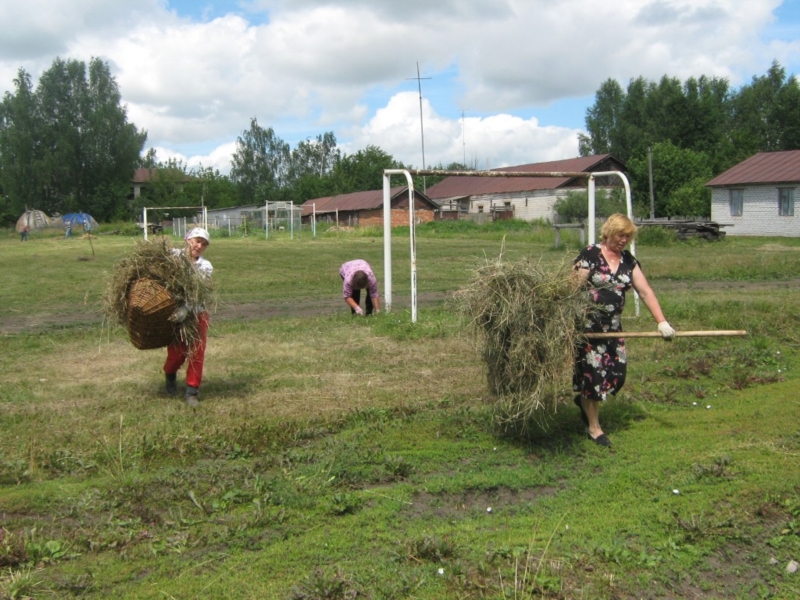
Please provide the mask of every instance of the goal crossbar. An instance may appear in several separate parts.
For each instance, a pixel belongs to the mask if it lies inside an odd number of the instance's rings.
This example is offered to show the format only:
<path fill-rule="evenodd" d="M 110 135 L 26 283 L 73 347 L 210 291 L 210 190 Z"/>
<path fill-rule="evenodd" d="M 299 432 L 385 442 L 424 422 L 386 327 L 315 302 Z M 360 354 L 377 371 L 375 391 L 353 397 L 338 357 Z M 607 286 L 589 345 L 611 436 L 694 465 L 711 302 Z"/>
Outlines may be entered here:
<path fill-rule="evenodd" d="M 472 171 L 417 169 L 385 169 L 383 175 L 384 264 L 384 310 L 390 313 L 392 302 L 391 215 L 391 191 L 390 179 L 391 175 L 404 175 L 408 184 L 409 204 L 409 221 L 411 276 L 411 319 L 414 324 L 417 320 L 417 306 L 416 247 L 413 175 L 424 176 L 451 176 L 507 178 L 522 177 L 583 178 L 587 179 L 588 205 L 588 244 L 594 244 L 596 237 L 596 177 L 618 177 L 622 181 L 626 196 L 626 205 L 628 217 L 633 221 L 633 215 L 630 184 L 627 178 L 622 172 L 616 171 L 590 172 L 571 172 L 567 171 L 545 172 L 493 171 Z M 635 312 L 638 317 L 640 310 L 638 295 L 635 291 Z M 635 255 L 635 242 L 631 242 L 631 253 Z"/>

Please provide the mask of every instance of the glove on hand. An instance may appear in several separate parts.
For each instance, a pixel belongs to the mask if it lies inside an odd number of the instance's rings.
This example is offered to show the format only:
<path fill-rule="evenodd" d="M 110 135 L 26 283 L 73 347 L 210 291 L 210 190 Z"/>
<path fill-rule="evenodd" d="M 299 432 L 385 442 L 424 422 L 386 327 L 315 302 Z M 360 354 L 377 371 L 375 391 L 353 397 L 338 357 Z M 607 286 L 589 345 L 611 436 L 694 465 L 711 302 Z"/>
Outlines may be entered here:
<path fill-rule="evenodd" d="M 360 306 L 355 308 L 355 312 L 358 316 L 362 316 L 364 315 L 364 311 L 363 310 Z"/>
<path fill-rule="evenodd" d="M 188 315 L 189 311 L 187 306 L 183 305 L 176 310 L 169 318 L 169 320 L 176 323 L 180 323 L 184 322 Z"/>
<path fill-rule="evenodd" d="M 667 321 L 663 321 L 659 323 L 657 327 L 659 332 L 660 332 L 664 339 L 670 340 L 674 337 L 676 332 L 670 325 Z"/>

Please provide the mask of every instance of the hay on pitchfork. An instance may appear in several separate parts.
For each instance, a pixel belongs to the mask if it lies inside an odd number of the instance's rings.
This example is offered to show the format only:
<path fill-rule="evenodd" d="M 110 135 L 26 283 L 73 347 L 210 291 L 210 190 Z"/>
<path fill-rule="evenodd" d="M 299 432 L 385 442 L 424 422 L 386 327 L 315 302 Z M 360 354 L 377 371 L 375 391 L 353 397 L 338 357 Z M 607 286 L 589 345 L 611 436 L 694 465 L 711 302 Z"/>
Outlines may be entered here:
<path fill-rule="evenodd" d="M 542 424 L 556 411 L 560 396 L 558 392 L 569 387 L 577 343 L 582 339 L 583 324 L 588 312 L 593 310 L 588 294 L 573 275 L 572 265 L 565 261 L 554 268 L 547 268 L 531 260 L 504 262 L 501 257 L 475 269 L 471 282 L 456 294 L 456 300 L 479 344 L 486 367 L 488 388 L 495 401 L 495 419 L 499 425 L 525 428 L 532 418 Z"/>
<path fill-rule="evenodd" d="M 202 274 L 183 250 L 174 253 L 169 237 L 159 236 L 150 240 L 137 242 L 131 254 L 116 264 L 107 285 L 103 299 L 104 311 L 110 322 L 127 327 L 132 342 L 137 348 L 144 349 L 162 347 L 181 339 L 192 349 L 199 338 L 196 313 L 191 312 L 183 323 L 176 325 L 168 320 L 175 310 L 184 305 L 192 307 L 202 306 L 211 307 L 214 303 L 214 289 L 210 278 Z"/>

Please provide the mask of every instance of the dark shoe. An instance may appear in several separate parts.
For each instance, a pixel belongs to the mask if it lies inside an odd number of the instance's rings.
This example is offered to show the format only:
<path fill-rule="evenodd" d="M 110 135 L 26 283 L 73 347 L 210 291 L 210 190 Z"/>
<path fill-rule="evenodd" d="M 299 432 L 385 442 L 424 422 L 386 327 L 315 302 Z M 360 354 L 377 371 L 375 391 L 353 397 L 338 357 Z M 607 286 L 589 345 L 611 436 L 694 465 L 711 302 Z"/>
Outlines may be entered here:
<path fill-rule="evenodd" d="M 574 398 L 574 402 L 580 410 L 581 414 L 581 419 L 584 425 L 588 427 L 589 424 L 588 417 L 582 405 L 581 399 L 581 395 L 576 395 Z"/>
<path fill-rule="evenodd" d="M 589 433 L 588 438 L 597 444 L 606 447 L 612 446 L 611 440 L 604 434 L 600 434 L 597 438 L 593 438 Z"/>
<path fill-rule="evenodd" d="M 172 396 L 177 395 L 177 389 L 176 374 L 175 373 L 171 374 L 165 374 L 165 385 L 166 393 Z"/>
<path fill-rule="evenodd" d="M 187 386 L 185 396 L 185 400 L 186 404 L 192 407 L 196 407 L 199 406 L 199 389 L 195 387 L 191 386 Z"/>

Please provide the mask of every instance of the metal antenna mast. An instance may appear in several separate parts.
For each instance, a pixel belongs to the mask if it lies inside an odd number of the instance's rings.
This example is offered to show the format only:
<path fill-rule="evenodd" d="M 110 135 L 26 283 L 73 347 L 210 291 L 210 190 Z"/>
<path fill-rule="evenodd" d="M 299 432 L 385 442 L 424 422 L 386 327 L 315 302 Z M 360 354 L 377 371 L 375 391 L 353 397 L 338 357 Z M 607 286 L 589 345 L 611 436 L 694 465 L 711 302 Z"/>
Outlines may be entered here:
<path fill-rule="evenodd" d="M 463 165 L 465 169 L 467 167 L 466 158 L 465 134 L 465 118 L 464 114 L 466 109 L 461 109 L 462 131 L 462 137 L 463 159 Z"/>
<path fill-rule="evenodd" d="M 425 163 L 424 140 L 423 115 L 421 83 L 421 79 L 431 79 L 430 77 L 422 78 L 420 76 L 419 65 L 418 60 L 416 64 L 417 72 L 417 77 L 407 79 L 416 79 L 418 83 L 419 95 L 420 117 L 421 140 L 422 148 L 422 165 L 424 171 L 426 168 Z M 426 192 L 425 178 L 423 175 L 423 191 Z"/>

